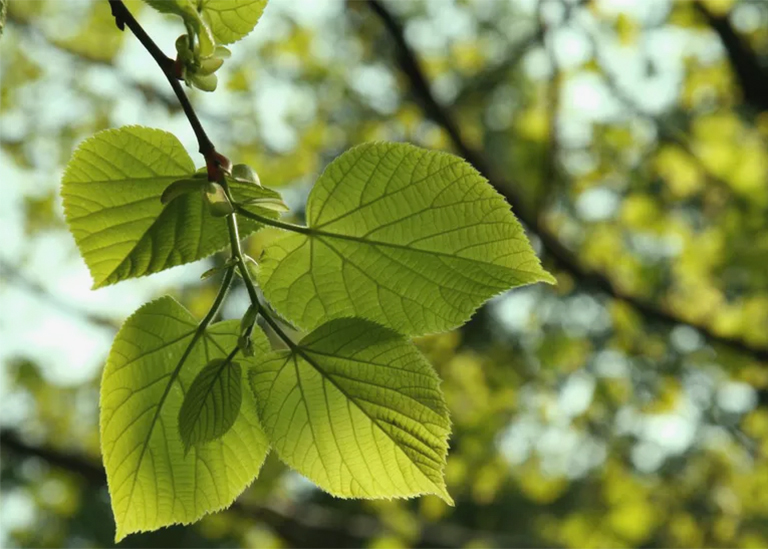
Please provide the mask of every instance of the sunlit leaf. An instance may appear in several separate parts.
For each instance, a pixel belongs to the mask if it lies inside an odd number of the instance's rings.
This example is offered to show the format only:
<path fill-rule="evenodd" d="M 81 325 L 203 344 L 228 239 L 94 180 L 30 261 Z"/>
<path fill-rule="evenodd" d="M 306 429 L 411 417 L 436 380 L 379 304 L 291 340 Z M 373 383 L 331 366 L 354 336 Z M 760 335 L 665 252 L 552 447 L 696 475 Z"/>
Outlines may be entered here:
<path fill-rule="evenodd" d="M 541 267 L 521 227 L 503 198 L 466 162 L 457 157 L 404 144 L 373 143 L 353 148 L 330 164 L 311 191 L 307 206 L 307 234 L 288 234 L 267 249 L 261 263 L 260 280 L 266 296 L 280 313 L 308 330 L 331 318 L 358 316 L 373 320 L 403 333 L 420 334 L 451 329 L 465 322 L 477 307 L 491 297 L 510 288 L 539 281 L 553 282 L 553 278 Z"/>
<path fill-rule="evenodd" d="M 243 393 L 240 413 L 229 430 L 219 439 L 193 447 L 187 453 L 179 433 L 178 420 L 185 393 L 189 393 L 199 373 L 211 362 L 225 357 L 237 344 L 239 325 L 237 321 L 222 322 L 214 325 L 202 336 L 184 362 L 182 357 L 196 330 L 197 323 L 190 313 L 169 296 L 144 305 L 126 321 L 113 343 L 102 380 L 100 407 L 101 446 L 117 528 L 116 541 L 133 532 L 152 530 L 175 523 L 190 523 L 209 513 L 229 506 L 258 473 L 268 450 L 268 443 L 257 422 L 254 398 L 247 390 Z M 269 345 L 262 332 L 253 333 L 253 344 L 259 356 L 269 351 Z"/>
<path fill-rule="evenodd" d="M 281 459 L 331 494 L 342 497 L 378 498 L 383 497 L 409 497 L 428 493 L 438 495 L 451 503 L 443 478 L 450 423 L 437 375 L 413 344 L 397 333 L 362 319 L 338 319 L 325 324 L 307 336 L 292 350 L 273 354 L 250 370 L 250 382 L 255 394 L 264 428 Z"/>
<path fill-rule="evenodd" d="M 179 413 L 179 430 L 186 450 L 194 445 L 220 438 L 232 427 L 239 414 L 242 400 L 242 369 L 237 362 L 220 358 L 212 361 L 201 370 L 188 390 Z"/>
<path fill-rule="evenodd" d="M 201 32 L 200 18 L 204 21 L 212 36 L 218 44 L 229 44 L 241 39 L 252 31 L 260 18 L 267 4 L 267 0 L 202 0 L 198 1 L 186 0 L 144 0 L 160 12 L 176 14 L 184 18 L 185 22 L 197 31 Z"/>
<path fill-rule="evenodd" d="M 134 126 L 101 132 L 82 143 L 75 152 L 66 169 L 61 190 L 67 222 L 94 280 L 94 288 L 157 272 L 206 257 L 229 244 L 226 220 L 211 217 L 200 193 L 183 194 L 163 205 L 161 198 L 166 188 L 177 180 L 194 178 L 195 170 L 193 162 L 176 137 L 164 131 Z M 276 192 L 253 185 L 239 184 L 231 190 L 241 200 L 275 196 Z M 240 219 L 241 237 L 259 228 L 258 224 Z"/>
<path fill-rule="evenodd" d="M 217 42 L 221 44 L 229 44 L 239 40 L 251 32 L 259 20 L 267 4 L 267 0 L 201 0 L 202 15 L 207 22 Z"/>

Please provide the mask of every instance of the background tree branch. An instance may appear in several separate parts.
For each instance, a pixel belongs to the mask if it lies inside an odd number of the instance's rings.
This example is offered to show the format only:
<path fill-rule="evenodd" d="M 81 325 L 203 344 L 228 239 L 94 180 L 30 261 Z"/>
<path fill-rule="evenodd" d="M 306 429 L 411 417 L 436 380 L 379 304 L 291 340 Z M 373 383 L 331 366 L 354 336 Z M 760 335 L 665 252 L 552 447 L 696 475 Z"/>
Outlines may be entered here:
<path fill-rule="evenodd" d="M 558 268 L 568 272 L 584 288 L 598 291 L 630 305 L 648 320 L 668 325 L 688 325 L 700 332 L 710 343 L 723 346 L 751 357 L 762 362 L 768 362 L 768 348 L 752 345 L 739 338 L 720 335 L 707 326 L 692 323 L 664 306 L 650 302 L 624 291 L 605 275 L 583 264 L 545 225 L 536 210 L 529 206 L 517 189 L 523 188 L 519 182 L 502 179 L 494 173 L 491 162 L 482 152 L 471 147 L 463 138 L 459 127 L 449 110 L 438 102 L 433 93 L 415 52 L 406 41 L 403 26 L 380 0 L 368 0 L 368 4 L 373 13 L 379 18 L 395 46 L 398 67 L 408 79 L 412 94 L 427 116 L 445 130 L 457 152 L 473 165 L 508 201 L 519 218 L 540 241 L 547 258 Z"/>
<path fill-rule="evenodd" d="M 768 73 L 759 60 L 756 54 L 749 45 L 736 31 L 730 21 L 728 14 L 718 15 L 712 12 L 702 0 L 695 0 L 692 5 L 700 13 L 711 28 L 718 36 L 724 48 L 742 92 L 744 101 L 758 111 L 768 110 Z"/>
<path fill-rule="evenodd" d="M 323 547 L 360 547 L 377 534 L 386 531 L 386 527 L 374 516 L 359 514 L 350 514 L 310 502 L 297 503 L 286 506 L 273 504 L 256 504 L 252 502 L 235 501 L 227 511 L 249 519 L 264 523 L 292 546 Z M 93 488 L 106 490 L 106 475 L 102 465 L 82 455 L 27 442 L 14 431 L 7 429 L 0 429 L 0 448 L 7 458 L 21 459 L 32 458 L 42 459 L 49 465 L 77 475 Z M 515 536 L 465 528 L 454 524 L 442 523 L 422 524 L 416 546 L 427 547 L 460 547 L 474 540 L 484 540 L 500 547 L 518 545 L 526 541 Z"/>

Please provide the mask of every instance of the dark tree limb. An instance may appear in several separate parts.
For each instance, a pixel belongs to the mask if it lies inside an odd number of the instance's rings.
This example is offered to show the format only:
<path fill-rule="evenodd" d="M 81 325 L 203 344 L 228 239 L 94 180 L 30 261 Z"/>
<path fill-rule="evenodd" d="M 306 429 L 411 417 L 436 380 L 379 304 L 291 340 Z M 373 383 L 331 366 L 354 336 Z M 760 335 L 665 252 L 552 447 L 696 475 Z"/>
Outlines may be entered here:
<path fill-rule="evenodd" d="M 545 225 L 536 210 L 530 206 L 517 189 L 523 188 L 519 182 L 503 179 L 493 172 L 491 163 L 484 153 L 471 147 L 462 137 L 459 126 L 448 109 L 437 102 L 415 52 L 406 41 L 402 25 L 380 0 L 368 0 L 369 7 L 380 19 L 395 46 L 398 67 L 408 80 L 413 94 L 426 115 L 447 132 L 456 151 L 472 164 L 510 204 L 520 220 L 541 243 L 548 259 L 558 268 L 570 274 L 584 288 L 599 292 L 630 305 L 647 320 L 667 325 L 688 325 L 700 332 L 710 343 L 728 348 L 762 362 L 768 362 L 768 347 L 752 345 L 739 338 L 717 334 L 708 326 L 694 323 L 680 316 L 666 306 L 650 302 L 623 290 L 604 274 L 585 265 Z"/>
<path fill-rule="evenodd" d="M 744 101 L 758 111 L 768 111 L 768 72 L 759 61 L 757 56 L 746 41 L 736 32 L 731 23 L 727 14 L 722 16 L 713 14 L 702 0 L 696 0 L 692 5 L 703 17 L 713 31 L 717 34 L 725 49 L 739 85 L 742 91 Z"/>
<path fill-rule="evenodd" d="M 372 538 L 387 531 L 386 527 L 374 516 L 362 514 L 352 514 L 310 502 L 305 502 L 288 505 L 257 504 L 250 502 L 236 501 L 227 511 L 265 524 L 294 547 L 362 547 Z M 103 467 L 91 459 L 78 454 L 27 442 L 14 431 L 5 428 L 0 430 L 0 446 L 4 460 L 12 456 L 16 459 L 36 458 L 41 459 L 51 466 L 79 476 L 89 487 L 106 490 L 106 475 Z M 420 535 L 415 541 L 417 547 L 460 547 L 472 541 L 481 539 L 499 547 L 530 545 L 530 541 L 517 536 L 472 529 L 449 523 L 422 524 Z"/>

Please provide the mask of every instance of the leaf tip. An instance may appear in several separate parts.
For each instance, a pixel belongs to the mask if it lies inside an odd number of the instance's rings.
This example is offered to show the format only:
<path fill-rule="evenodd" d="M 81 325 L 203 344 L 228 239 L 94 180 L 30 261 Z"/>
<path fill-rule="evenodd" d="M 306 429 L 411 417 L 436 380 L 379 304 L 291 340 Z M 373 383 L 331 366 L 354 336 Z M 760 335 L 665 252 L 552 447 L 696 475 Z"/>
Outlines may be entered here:
<path fill-rule="evenodd" d="M 121 542 L 130 532 L 125 531 L 120 525 L 119 522 L 116 526 L 115 538 L 114 539 L 115 544 L 117 544 Z"/>
<path fill-rule="evenodd" d="M 438 497 L 448 505 L 455 508 L 455 502 L 449 493 L 446 485 L 443 479 L 438 483 L 434 483 L 435 490 L 430 493 Z"/>
<path fill-rule="evenodd" d="M 541 281 L 548 284 L 553 285 L 557 285 L 557 281 L 556 277 L 546 270 L 542 268 L 541 269 L 541 274 L 542 276 Z"/>
<path fill-rule="evenodd" d="M 452 507 L 455 507 L 455 502 L 448 492 L 447 489 L 443 488 L 443 489 L 438 495 L 446 504 Z"/>

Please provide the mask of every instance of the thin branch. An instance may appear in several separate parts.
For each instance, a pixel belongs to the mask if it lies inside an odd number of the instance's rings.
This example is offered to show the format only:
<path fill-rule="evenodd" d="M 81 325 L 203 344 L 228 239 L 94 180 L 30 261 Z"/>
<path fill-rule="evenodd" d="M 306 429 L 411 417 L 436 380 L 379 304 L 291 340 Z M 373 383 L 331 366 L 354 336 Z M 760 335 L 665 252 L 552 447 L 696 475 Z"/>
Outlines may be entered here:
<path fill-rule="evenodd" d="M 723 346 L 763 362 L 768 362 L 768 347 L 754 346 L 739 338 L 717 334 L 710 327 L 693 323 L 679 316 L 671 310 L 624 291 L 602 273 L 584 265 L 541 221 L 535 208 L 530 207 L 516 189 L 523 187 L 518 183 L 500 178 L 492 171 L 490 162 L 481 151 L 475 150 L 462 138 L 458 125 L 448 109 L 439 104 L 433 94 L 415 53 L 406 41 L 402 25 L 379 0 L 367 0 L 371 9 L 380 19 L 396 48 L 399 67 L 408 79 L 412 90 L 425 114 L 439 125 L 448 133 L 456 150 L 478 170 L 508 201 L 519 218 L 540 241 L 548 256 L 558 268 L 568 272 L 584 287 L 598 291 L 630 305 L 649 320 L 665 324 L 692 326 L 712 343 Z"/>
<path fill-rule="evenodd" d="M 465 104 L 476 95 L 487 93 L 488 89 L 493 89 L 506 79 L 514 68 L 518 66 L 524 55 L 533 47 L 541 43 L 543 36 L 543 30 L 541 26 L 537 26 L 536 30 L 527 35 L 516 43 L 507 54 L 502 62 L 476 75 L 459 90 L 451 105 L 455 108 Z"/>
<path fill-rule="evenodd" d="M 16 286 L 25 290 L 34 295 L 45 303 L 67 314 L 81 317 L 85 320 L 97 326 L 113 330 L 117 329 L 118 323 L 113 319 L 99 314 L 86 311 L 77 306 L 62 300 L 44 287 L 23 274 L 15 267 L 9 264 L 4 261 L 0 260 L 0 275 L 5 278 Z"/>
<path fill-rule="evenodd" d="M 216 153 L 215 149 L 202 126 L 176 74 L 175 64 L 174 60 L 166 56 L 145 31 L 121 0 L 108 0 L 112 8 L 112 13 L 119 29 L 123 30 L 127 26 L 157 63 L 174 91 L 191 126 L 197 139 L 200 153 L 204 156 L 209 167 L 215 162 L 220 162 L 219 158 L 215 160 Z"/>
<path fill-rule="evenodd" d="M 759 61 L 755 53 L 748 44 L 736 31 L 731 24 L 728 16 L 719 16 L 710 11 L 704 2 L 700 0 L 695 0 L 693 5 L 720 39 L 726 51 L 729 60 L 743 94 L 744 101 L 760 112 L 768 110 L 768 73 Z"/>
<path fill-rule="evenodd" d="M 744 210 L 756 206 L 755 202 L 733 192 L 732 186 L 726 181 L 712 172 L 697 153 L 682 131 L 674 127 L 661 116 L 654 115 L 643 109 L 619 83 L 616 75 L 611 72 L 606 61 L 600 52 L 600 48 L 597 40 L 593 33 L 584 27 L 585 35 L 590 45 L 592 54 L 599 66 L 605 84 L 615 98 L 629 111 L 635 116 L 648 120 L 656 127 L 660 136 L 659 143 L 668 142 L 677 146 L 685 153 L 708 180 L 729 196 L 730 202 Z"/>

